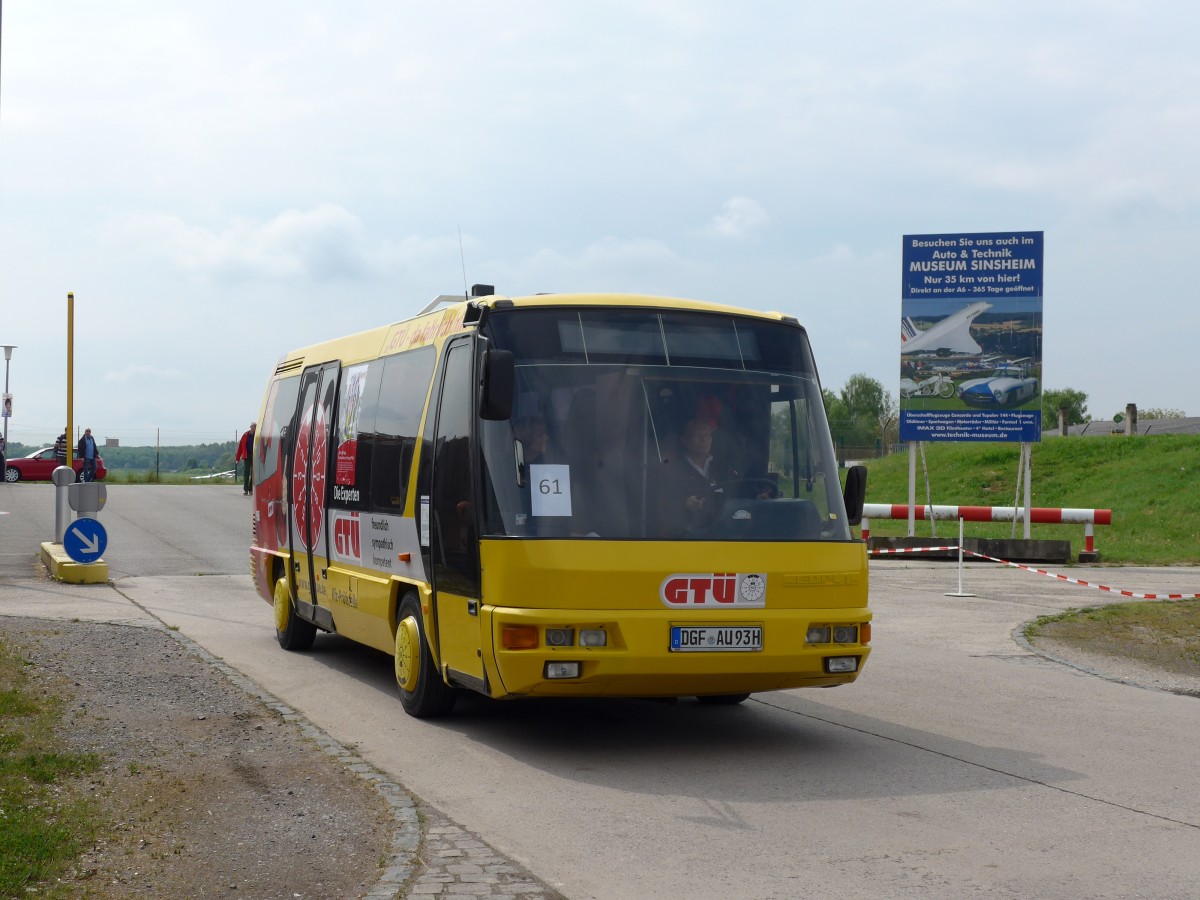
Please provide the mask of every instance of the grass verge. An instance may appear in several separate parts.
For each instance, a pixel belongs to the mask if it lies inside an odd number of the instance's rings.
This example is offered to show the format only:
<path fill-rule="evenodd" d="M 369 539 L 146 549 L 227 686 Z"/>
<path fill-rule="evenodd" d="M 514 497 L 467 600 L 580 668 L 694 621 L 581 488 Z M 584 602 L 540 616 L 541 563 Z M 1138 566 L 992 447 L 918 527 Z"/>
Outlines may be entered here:
<path fill-rule="evenodd" d="M 37 884 L 51 883 L 71 866 L 95 835 L 96 824 L 88 803 L 75 798 L 69 788 L 70 780 L 97 769 L 101 763 L 97 755 L 59 752 L 55 735 L 62 719 L 62 701 L 44 689 L 35 691 L 28 680 L 28 665 L 10 645 L 0 639 L 0 897 L 24 896 Z M 53 889 L 40 892 L 40 896 L 55 896 Z"/>
<path fill-rule="evenodd" d="M 1032 641 L 1042 638 L 1058 641 L 1085 651 L 1134 660 L 1177 674 L 1200 677 L 1200 600 L 1142 601 L 1107 606 L 1072 609 L 1056 615 L 1040 617 L 1025 628 L 1025 636 Z"/>

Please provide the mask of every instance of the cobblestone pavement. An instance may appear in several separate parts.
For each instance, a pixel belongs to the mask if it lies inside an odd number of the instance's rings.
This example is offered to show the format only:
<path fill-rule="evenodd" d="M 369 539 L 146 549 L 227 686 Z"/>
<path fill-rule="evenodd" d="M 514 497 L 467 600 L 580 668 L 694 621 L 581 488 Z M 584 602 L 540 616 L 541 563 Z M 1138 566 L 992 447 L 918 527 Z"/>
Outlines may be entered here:
<path fill-rule="evenodd" d="M 410 898 L 450 896 L 469 896 L 499 900 L 518 898 L 529 900 L 561 898 L 561 894 L 531 877 L 529 873 L 504 858 L 492 848 L 437 813 L 427 816 L 424 840 L 425 869 L 413 882 L 404 896 Z"/>

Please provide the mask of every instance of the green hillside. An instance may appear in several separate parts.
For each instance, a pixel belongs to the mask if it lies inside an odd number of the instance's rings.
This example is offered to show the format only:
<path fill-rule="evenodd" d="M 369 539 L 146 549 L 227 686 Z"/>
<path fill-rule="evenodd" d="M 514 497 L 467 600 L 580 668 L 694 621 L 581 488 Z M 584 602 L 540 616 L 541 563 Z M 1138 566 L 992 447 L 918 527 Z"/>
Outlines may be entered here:
<path fill-rule="evenodd" d="M 1200 564 L 1200 435 L 1164 435 L 1156 436 L 1056 437 L 1032 446 L 1032 506 L 1041 507 L 1107 508 L 1113 510 L 1113 526 L 1095 526 L 1095 545 L 1105 563 L 1142 564 Z M 925 451 L 931 493 L 928 500 L 918 455 L 916 504 L 1013 506 L 1016 498 L 1019 444 L 929 443 Z M 868 461 L 867 503 L 906 503 L 908 499 L 908 453 Z M 1032 525 L 1032 538 L 1070 540 L 1075 554 L 1083 547 L 1084 525 Z M 983 538 L 1010 537 L 1013 523 L 964 523 L 965 536 Z M 907 521 L 870 520 L 872 536 L 906 535 Z M 937 521 L 937 536 L 957 536 L 957 522 Z M 931 523 L 917 520 L 916 536 L 930 536 Z M 1016 537 L 1022 537 L 1022 525 L 1017 524 Z"/>

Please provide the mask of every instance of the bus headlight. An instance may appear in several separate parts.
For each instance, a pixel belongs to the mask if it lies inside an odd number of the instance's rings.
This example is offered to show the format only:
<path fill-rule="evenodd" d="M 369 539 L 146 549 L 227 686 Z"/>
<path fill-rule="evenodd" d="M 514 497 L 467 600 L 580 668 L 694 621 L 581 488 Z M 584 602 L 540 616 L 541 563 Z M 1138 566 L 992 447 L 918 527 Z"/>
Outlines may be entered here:
<path fill-rule="evenodd" d="M 545 628 L 545 640 L 547 645 L 551 647 L 568 647 L 573 645 L 574 641 L 574 630 L 569 628 Z"/>
<path fill-rule="evenodd" d="M 603 629 L 581 629 L 579 633 L 579 645 L 582 647 L 603 647 L 607 646 L 607 632 Z"/>
<path fill-rule="evenodd" d="M 844 657 L 827 657 L 825 661 L 826 671 L 831 674 L 848 673 L 856 672 L 858 667 L 858 657 L 850 656 Z"/>
<path fill-rule="evenodd" d="M 830 643 L 831 633 L 831 628 L 828 626 L 810 626 L 806 633 L 806 642 L 811 644 L 826 643 Z"/>
<path fill-rule="evenodd" d="M 833 642 L 838 643 L 857 643 L 858 631 L 857 626 L 835 626 L 833 629 Z"/>

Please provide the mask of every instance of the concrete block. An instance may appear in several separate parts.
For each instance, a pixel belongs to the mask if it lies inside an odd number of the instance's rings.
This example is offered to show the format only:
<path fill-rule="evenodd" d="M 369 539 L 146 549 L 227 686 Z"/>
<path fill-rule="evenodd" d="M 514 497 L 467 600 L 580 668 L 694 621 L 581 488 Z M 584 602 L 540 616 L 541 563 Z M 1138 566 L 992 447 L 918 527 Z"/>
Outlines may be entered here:
<path fill-rule="evenodd" d="M 109 569 L 103 558 L 90 563 L 78 563 L 70 559 L 60 543 L 44 542 L 40 548 L 40 558 L 53 578 L 67 583 L 88 584 L 107 583 L 109 579 Z"/>
<path fill-rule="evenodd" d="M 1050 563 L 1068 563 L 1071 559 L 1071 546 L 1068 540 L 983 539 L 964 537 L 963 548 L 987 556 L 1013 562 Z M 889 550 L 928 547 L 957 547 L 958 540 L 957 536 L 941 538 L 917 537 L 872 537 L 868 541 L 868 550 Z M 878 558 L 930 559 L 955 561 L 959 558 L 957 549 L 905 554 L 888 554 Z M 979 559 L 964 553 L 964 559 L 968 561 Z"/>

